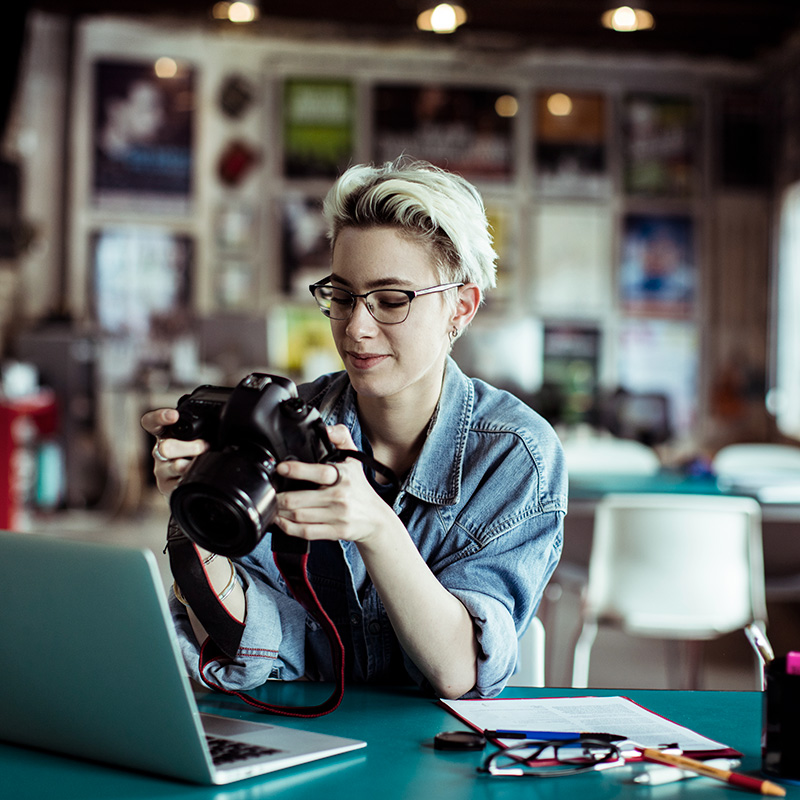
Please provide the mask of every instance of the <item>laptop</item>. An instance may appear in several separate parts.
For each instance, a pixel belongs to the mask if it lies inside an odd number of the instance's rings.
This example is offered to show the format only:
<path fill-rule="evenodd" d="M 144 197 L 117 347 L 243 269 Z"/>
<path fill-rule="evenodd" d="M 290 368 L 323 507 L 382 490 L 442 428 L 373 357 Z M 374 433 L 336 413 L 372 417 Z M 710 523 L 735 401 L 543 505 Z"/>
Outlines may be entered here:
<path fill-rule="evenodd" d="M 0 647 L 4 671 L 0 683 L 0 740 L 204 784 L 224 784 L 364 748 L 367 742 L 276 725 L 200 713 L 183 664 L 155 557 L 150 550 L 71 540 L 41 534 L 0 532 L 0 582 L 4 599 L 0 604 Z"/>

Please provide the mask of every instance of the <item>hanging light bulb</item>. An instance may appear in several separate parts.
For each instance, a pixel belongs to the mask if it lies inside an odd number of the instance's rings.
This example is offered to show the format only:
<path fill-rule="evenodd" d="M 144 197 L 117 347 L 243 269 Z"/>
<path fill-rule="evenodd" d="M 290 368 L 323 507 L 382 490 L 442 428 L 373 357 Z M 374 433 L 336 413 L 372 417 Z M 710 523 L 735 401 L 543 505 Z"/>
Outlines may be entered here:
<path fill-rule="evenodd" d="M 213 6 L 211 13 L 214 19 L 229 21 L 235 23 L 247 23 L 255 21 L 259 15 L 259 9 L 256 0 L 237 0 L 233 3 L 226 0 L 221 0 Z"/>
<path fill-rule="evenodd" d="M 495 112 L 501 117 L 510 118 L 516 116 L 519 110 L 519 101 L 512 95 L 506 94 L 499 96 L 495 102 Z"/>
<path fill-rule="evenodd" d="M 644 8 L 626 6 L 614 7 L 604 12 L 601 18 L 601 24 L 606 28 L 620 32 L 630 32 L 655 28 L 654 16 Z"/>
<path fill-rule="evenodd" d="M 547 100 L 546 107 L 551 115 L 561 117 L 568 116 L 572 113 L 573 105 L 573 101 L 567 94 L 558 92 L 549 96 Z"/>
<path fill-rule="evenodd" d="M 417 18 L 417 26 L 419 30 L 430 31 L 437 33 L 452 33 L 468 19 L 464 7 L 447 3 L 442 3 L 420 13 Z"/>

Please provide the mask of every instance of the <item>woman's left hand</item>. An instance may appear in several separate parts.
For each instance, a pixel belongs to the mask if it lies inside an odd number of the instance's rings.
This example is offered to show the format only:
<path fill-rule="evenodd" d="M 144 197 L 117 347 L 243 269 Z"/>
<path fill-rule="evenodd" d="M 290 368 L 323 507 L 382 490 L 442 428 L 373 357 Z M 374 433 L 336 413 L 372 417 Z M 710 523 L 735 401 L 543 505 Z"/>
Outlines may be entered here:
<path fill-rule="evenodd" d="M 295 461 L 282 461 L 277 468 L 278 474 L 285 478 L 319 484 L 319 489 L 292 490 L 278 493 L 276 523 L 286 534 L 311 541 L 320 539 L 365 542 L 376 537 L 386 525 L 396 525 L 398 521 L 392 509 L 380 498 L 367 481 L 362 464 L 358 459 L 349 458 L 342 462 L 334 464 L 310 463 Z M 327 428 L 330 440 L 339 449 L 356 449 L 349 431 L 343 424 Z"/>

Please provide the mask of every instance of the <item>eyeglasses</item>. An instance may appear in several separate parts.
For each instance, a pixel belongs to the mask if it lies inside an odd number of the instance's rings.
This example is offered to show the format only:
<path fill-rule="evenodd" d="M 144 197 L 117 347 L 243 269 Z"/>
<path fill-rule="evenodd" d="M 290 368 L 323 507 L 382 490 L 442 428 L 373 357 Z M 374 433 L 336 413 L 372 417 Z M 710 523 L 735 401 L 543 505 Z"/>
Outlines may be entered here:
<path fill-rule="evenodd" d="M 578 774 L 590 771 L 623 765 L 624 761 L 618 748 L 614 745 L 603 741 L 585 738 L 574 741 L 537 741 L 527 740 L 502 748 L 487 756 L 478 771 L 495 776 L 514 776 L 555 777 Z"/>
<path fill-rule="evenodd" d="M 373 290 L 360 295 L 329 284 L 331 275 L 308 287 L 324 315 L 335 320 L 348 320 L 352 314 L 358 298 L 362 298 L 369 313 L 378 322 L 384 324 L 401 324 L 408 318 L 412 301 L 417 297 L 445 291 L 463 286 L 463 283 L 449 283 L 418 290 L 384 289 Z"/>

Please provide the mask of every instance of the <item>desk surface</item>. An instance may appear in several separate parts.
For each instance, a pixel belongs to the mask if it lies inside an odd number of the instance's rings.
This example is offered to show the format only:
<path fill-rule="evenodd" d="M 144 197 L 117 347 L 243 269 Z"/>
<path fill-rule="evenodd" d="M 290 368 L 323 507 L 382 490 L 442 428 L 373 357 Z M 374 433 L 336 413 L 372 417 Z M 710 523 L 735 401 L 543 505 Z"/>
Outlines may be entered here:
<path fill-rule="evenodd" d="M 610 493 L 696 494 L 705 495 L 733 495 L 742 494 L 721 486 L 715 477 L 708 475 L 699 475 L 695 476 L 672 470 L 663 470 L 653 475 L 629 475 L 609 473 L 593 475 L 571 475 L 569 491 L 571 513 L 593 510 L 598 500 Z M 763 521 L 796 523 L 800 521 L 800 502 L 766 502 L 760 499 Z M 743 496 L 756 496 L 745 492 Z"/>
<path fill-rule="evenodd" d="M 439 731 L 463 728 L 453 717 L 414 690 L 353 687 L 347 690 L 341 707 L 331 714 L 315 720 L 294 721 L 268 717 L 278 724 L 365 739 L 369 743 L 365 750 L 225 787 L 199 787 L 17 747 L 0 743 L 0 795 L 18 800 L 142 798 L 215 798 L 219 800 L 253 800 L 264 797 L 295 800 L 317 797 L 327 800 L 355 800 L 380 794 L 381 800 L 432 798 L 439 800 L 517 800 L 522 796 L 546 800 L 583 796 L 599 799 L 652 797 L 656 800 L 696 794 L 704 800 L 747 797 L 748 793 L 704 777 L 656 788 L 635 786 L 626 769 L 551 780 L 491 777 L 475 773 L 482 754 L 433 751 L 432 738 Z M 740 750 L 744 755 L 740 771 L 757 775 L 760 765 L 761 694 L 756 692 L 684 692 L 629 690 L 590 690 L 593 695 L 624 694 L 657 713 Z M 252 719 L 266 718 L 238 701 L 211 694 L 200 699 L 200 709 Z M 272 685 L 272 701 L 302 704 L 325 687 L 309 684 Z M 502 697 L 577 695 L 576 690 L 507 688 Z M 800 786 L 787 786 L 787 797 L 800 798 Z"/>
<path fill-rule="evenodd" d="M 652 475 L 637 475 L 615 474 L 611 471 L 594 475 L 570 475 L 570 495 L 580 499 L 597 499 L 611 492 L 636 493 L 650 492 L 654 493 L 725 494 L 715 477 L 709 475 L 693 476 L 677 471 L 664 470 Z"/>

